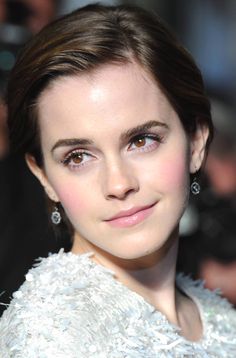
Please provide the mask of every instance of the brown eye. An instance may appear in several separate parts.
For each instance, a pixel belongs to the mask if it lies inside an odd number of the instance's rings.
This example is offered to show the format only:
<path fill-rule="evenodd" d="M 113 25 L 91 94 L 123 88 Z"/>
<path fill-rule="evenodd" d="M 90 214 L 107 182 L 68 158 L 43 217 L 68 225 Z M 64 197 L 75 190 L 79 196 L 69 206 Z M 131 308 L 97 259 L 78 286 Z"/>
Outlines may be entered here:
<path fill-rule="evenodd" d="M 142 137 L 144 138 L 138 138 L 138 139 L 134 141 L 135 146 L 138 147 L 142 147 L 146 145 L 146 138 Z"/>
<path fill-rule="evenodd" d="M 83 153 L 73 153 L 71 157 L 71 161 L 75 164 L 80 164 L 83 160 Z"/>
<path fill-rule="evenodd" d="M 141 134 L 136 136 L 130 141 L 130 145 L 128 147 L 128 151 L 144 152 L 148 152 L 157 149 L 162 142 L 163 142 L 163 138 L 156 134 L 151 134 L 147 133 L 145 134 Z"/>
<path fill-rule="evenodd" d="M 77 150 L 73 151 L 75 152 L 70 152 L 66 157 L 65 159 L 61 161 L 64 165 L 64 166 L 68 166 L 70 168 L 78 169 L 83 166 L 87 164 L 96 158 L 91 154 L 83 151 Z"/>

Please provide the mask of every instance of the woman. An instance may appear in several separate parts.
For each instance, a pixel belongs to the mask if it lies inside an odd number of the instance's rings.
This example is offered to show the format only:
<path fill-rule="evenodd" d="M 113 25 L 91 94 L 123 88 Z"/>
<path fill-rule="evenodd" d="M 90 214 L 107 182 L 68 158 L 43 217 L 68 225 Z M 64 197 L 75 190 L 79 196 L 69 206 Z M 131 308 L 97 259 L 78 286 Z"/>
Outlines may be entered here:
<path fill-rule="evenodd" d="M 200 190 L 197 177 L 212 135 L 212 128 L 209 104 L 205 95 L 201 76 L 192 59 L 163 25 L 157 17 L 137 8 L 90 5 L 52 23 L 32 40 L 22 53 L 13 71 L 8 90 L 9 120 L 10 136 L 12 148 L 25 154 L 28 166 L 44 187 L 50 202 L 52 222 L 59 227 L 63 222 L 67 222 L 73 238 L 72 250 L 68 253 L 60 252 L 44 259 L 26 275 L 26 281 L 16 293 L 1 321 L 1 351 L 4 357 L 233 357 L 236 351 L 236 316 L 230 305 L 214 293 L 204 290 L 200 284 L 180 276 L 176 279 L 175 266 L 177 253 L 179 221 L 187 204 L 192 176 L 191 190 L 196 194 Z"/>

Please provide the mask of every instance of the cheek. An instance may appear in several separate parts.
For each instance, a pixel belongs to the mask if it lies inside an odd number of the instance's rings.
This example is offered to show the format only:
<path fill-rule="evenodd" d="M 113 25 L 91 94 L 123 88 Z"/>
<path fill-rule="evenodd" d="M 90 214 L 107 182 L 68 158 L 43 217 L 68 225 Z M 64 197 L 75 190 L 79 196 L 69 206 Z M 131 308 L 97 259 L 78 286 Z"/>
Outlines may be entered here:
<path fill-rule="evenodd" d="M 145 181 L 153 185 L 159 190 L 165 192 L 169 192 L 181 190 L 185 190 L 185 192 L 188 187 L 189 181 L 189 175 L 188 162 L 186 152 L 179 150 L 175 153 L 167 151 L 169 152 L 167 154 L 157 158 L 155 162 L 150 163 L 150 167 L 148 171 L 142 171 L 147 174 L 145 174 Z"/>
<path fill-rule="evenodd" d="M 185 188 L 187 183 L 188 183 L 188 178 L 189 176 L 187 168 L 186 161 L 178 157 L 177 156 L 176 159 L 169 160 L 164 163 L 162 167 L 161 172 L 160 174 L 162 179 L 163 185 L 165 188 L 170 190 L 172 189 Z"/>
<path fill-rule="evenodd" d="M 82 217 L 88 210 L 88 203 L 89 201 L 85 190 L 82 190 L 78 184 L 78 183 L 71 182 L 67 179 L 64 184 L 63 182 L 58 183 L 54 183 L 54 188 L 57 193 L 59 199 L 68 217 L 73 220 L 75 218 Z"/>
<path fill-rule="evenodd" d="M 163 192 L 185 191 L 188 190 L 189 180 L 189 145 L 184 136 L 177 136 L 178 141 L 174 140 L 171 138 L 166 146 L 164 145 L 160 147 L 160 151 L 157 151 L 156 154 L 145 163 L 146 169 L 140 174 L 145 176 L 144 180 L 148 183 L 154 186 L 158 191 Z"/>

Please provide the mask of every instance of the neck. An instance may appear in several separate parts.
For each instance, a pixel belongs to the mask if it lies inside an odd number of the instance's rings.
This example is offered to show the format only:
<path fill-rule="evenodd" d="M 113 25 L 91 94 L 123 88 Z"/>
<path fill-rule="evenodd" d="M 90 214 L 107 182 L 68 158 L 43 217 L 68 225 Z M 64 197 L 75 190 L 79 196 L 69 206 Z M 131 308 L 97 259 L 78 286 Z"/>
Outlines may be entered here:
<path fill-rule="evenodd" d="M 130 289 L 143 297 L 148 302 L 164 314 L 171 323 L 178 325 L 179 323 L 177 311 L 178 312 L 175 285 L 175 278 L 176 272 L 175 268 L 176 264 L 178 245 L 178 231 L 176 228 L 176 231 L 162 249 L 150 255 L 134 260 L 121 259 L 108 254 L 86 242 L 81 243 L 82 245 L 73 246 L 72 252 L 79 253 L 91 251 L 94 252 L 93 260 L 97 263 L 102 265 L 112 270 L 115 274 L 117 279 Z"/>
<path fill-rule="evenodd" d="M 122 259 L 111 255 L 94 246 L 86 240 L 76 237 L 72 250 L 75 254 L 89 252 L 94 252 L 93 260 L 97 263 L 112 270 L 115 274 L 116 278 L 127 287 L 141 296 L 159 311 L 165 315 L 169 322 L 176 325 L 181 328 L 182 335 L 193 341 L 199 340 L 202 334 L 202 326 L 198 310 L 195 304 L 186 296 L 176 290 L 175 283 L 177 251 L 178 251 L 178 227 L 174 232 L 164 246 L 156 252 L 141 258 L 133 260 Z"/>
<path fill-rule="evenodd" d="M 126 263 L 122 265 L 117 265 L 117 263 L 113 261 L 106 265 L 114 271 L 118 280 L 130 289 L 143 297 L 148 302 L 165 315 L 169 321 L 177 325 L 179 324 L 178 319 L 175 292 L 175 279 L 176 271 L 175 269 L 177 254 L 178 241 L 176 240 L 169 245 L 165 250 L 165 255 L 161 257 L 159 252 L 151 257 L 146 257 L 136 262 L 136 267 L 126 267 Z M 155 255 L 157 259 L 155 261 Z"/>
<path fill-rule="evenodd" d="M 178 241 L 176 240 L 171 242 L 170 246 L 166 250 L 165 255 L 159 259 L 156 263 L 151 266 L 144 268 L 140 268 L 131 271 L 129 270 L 125 273 L 127 277 L 127 286 L 129 283 L 132 289 L 143 296 L 146 300 L 166 316 L 169 321 L 175 324 L 178 324 L 177 310 L 176 306 L 175 293 L 176 259 L 177 257 Z"/>

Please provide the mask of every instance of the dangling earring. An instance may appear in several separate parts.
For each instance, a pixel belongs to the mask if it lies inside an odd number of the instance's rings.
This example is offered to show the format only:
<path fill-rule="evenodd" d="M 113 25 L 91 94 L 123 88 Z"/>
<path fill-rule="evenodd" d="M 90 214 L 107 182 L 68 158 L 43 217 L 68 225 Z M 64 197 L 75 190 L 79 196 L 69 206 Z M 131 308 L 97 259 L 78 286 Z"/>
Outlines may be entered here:
<path fill-rule="evenodd" d="M 196 177 L 193 179 L 193 181 L 190 188 L 191 188 L 191 191 L 193 195 L 198 195 L 200 193 L 201 189 L 201 187 Z"/>
<path fill-rule="evenodd" d="M 54 209 L 51 214 L 51 220 L 54 225 L 56 225 L 60 224 L 62 218 L 58 208 L 56 204 L 54 208 Z"/>

